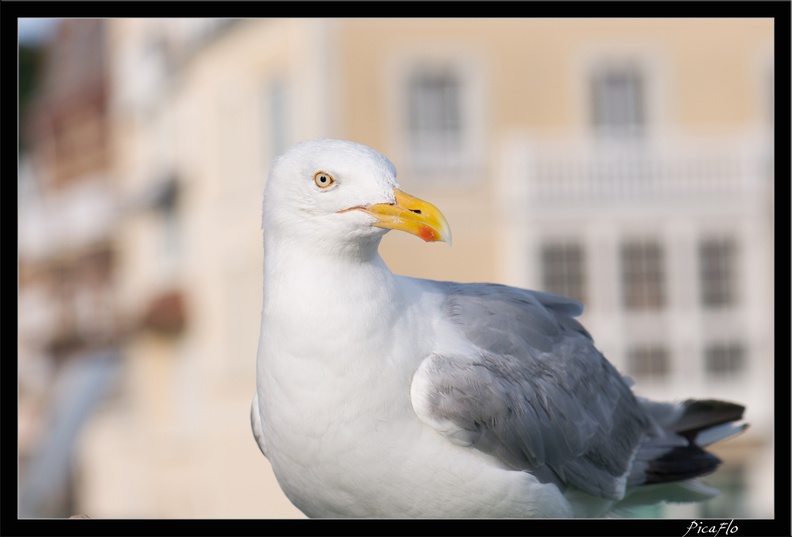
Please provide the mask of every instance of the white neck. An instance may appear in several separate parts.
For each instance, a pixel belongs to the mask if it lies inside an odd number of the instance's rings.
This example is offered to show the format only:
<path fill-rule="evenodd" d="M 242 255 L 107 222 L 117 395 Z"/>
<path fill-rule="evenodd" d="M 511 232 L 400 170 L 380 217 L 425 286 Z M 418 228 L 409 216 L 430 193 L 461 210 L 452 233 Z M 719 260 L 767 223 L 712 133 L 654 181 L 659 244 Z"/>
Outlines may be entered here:
<path fill-rule="evenodd" d="M 388 323 L 392 322 L 398 307 L 397 279 L 376 251 L 379 240 L 364 248 L 344 252 L 318 247 L 307 248 L 296 242 L 291 243 L 265 238 L 264 269 L 264 293 L 262 317 L 262 336 L 268 338 L 274 349 L 288 356 L 308 359 L 315 356 L 317 360 L 344 360 L 344 351 L 349 343 L 343 336 L 353 327 L 357 334 L 387 334 Z M 359 345 L 365 345 L 367 341 L 355 341 Z M 299 333 L 293 333 L 295 327 L 299 327 Z"/>

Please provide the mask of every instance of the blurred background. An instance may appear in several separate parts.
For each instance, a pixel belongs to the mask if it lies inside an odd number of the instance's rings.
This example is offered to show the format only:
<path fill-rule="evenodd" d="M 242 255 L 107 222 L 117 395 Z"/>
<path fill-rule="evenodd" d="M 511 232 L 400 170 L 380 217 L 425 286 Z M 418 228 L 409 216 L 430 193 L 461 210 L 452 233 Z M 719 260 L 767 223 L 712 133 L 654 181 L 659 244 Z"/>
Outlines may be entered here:
<path fill-rule="evenodd" d="M 296 141 L 322 137 L 352 139 L 382 151 L 396 164 L 403 189 L 439 205 L 453 227 L 454 245 L 427 245 L 407 234 L 389 234 L 380 249 L 394 272 L 462 281 L 492 281 L 564 294 L 586 303 L 583 321 L 608 359 L 636 380 L 638 393 L 658 399 L 721 398 L 747 405 L 748 432 L 714 447 L 725 464 L 705 481 L 723 491 L 719 498 L 703 504 L 652 506 L 632 513 L 642 517 L 770 517 L 774 516 L 773 27 L 772 19 L 20 19 L 19 325 L 19 517 L 63 517 L 82 512 L 94 518 L 288 518 L 304 516 L 286 500 L 252 437 L 249 424 L 262 292 L 261 197 L 271 159 Z"/>

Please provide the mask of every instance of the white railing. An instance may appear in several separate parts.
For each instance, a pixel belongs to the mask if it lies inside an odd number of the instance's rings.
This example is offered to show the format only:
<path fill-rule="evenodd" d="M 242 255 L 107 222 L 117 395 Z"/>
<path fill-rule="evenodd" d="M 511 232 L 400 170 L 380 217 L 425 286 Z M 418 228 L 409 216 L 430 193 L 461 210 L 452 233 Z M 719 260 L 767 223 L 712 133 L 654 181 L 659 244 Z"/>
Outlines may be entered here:
<path fill-rule="evenodd" d="M 769 174 L 772 169 L 770 151 L 762 151 L 762 145 L 743 140 L 687 140 L 676 139 L 663 141 L 586 142 L 526 141 L 511 144 L 507 152 L 508 163 L 501 185 L 509 194 L 523 193 L 522 199 L 537 204 L 585 201 L 606 201 L 706 199 L 741 196 L 758 192 L 772 182 Z"/>

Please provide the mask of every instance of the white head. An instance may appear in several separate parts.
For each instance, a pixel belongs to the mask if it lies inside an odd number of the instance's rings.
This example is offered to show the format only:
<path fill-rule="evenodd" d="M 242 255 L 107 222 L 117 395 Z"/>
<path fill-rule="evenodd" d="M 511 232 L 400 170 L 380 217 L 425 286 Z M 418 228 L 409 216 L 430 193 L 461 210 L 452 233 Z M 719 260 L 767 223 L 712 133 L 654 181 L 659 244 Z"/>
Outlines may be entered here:
<path fill-rule="evenodd" d="M 396 180 L 396 169 L 384 155 L 366 146 L 354 142 L 327 139 L 297 143 L 273 162 L 265 192 L 262 225 L 265 236 L 270 234 L 286 241 L 308 241 L 307 246 L 315 248 L 327 246 L 335 250 L 375 247 L 388 229 L 398 229 L 415 234 L 428 241 L 450 241 L 450 233 L 446 220 L 437 208 L 402 192 Z"/>

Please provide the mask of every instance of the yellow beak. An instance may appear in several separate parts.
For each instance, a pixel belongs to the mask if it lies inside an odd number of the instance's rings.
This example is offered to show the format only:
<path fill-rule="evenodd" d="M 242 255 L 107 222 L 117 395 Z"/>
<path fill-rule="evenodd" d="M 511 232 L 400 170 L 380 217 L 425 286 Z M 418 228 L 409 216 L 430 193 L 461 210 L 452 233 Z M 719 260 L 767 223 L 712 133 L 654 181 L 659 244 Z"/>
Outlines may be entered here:
<path fill-rule="evenodd" d="M 451 232 L 447 220 L 437 207 L 427 202 L 409 195 L 397 188 L 394 189 L 396 204 L 377 204 L 366 207 L 357 208 L 375 217 L 378 221 L 371 225 L 379 227 L 404 231 L 415 235 L 428 242 L 443 241 L 451 244 Z"/>

